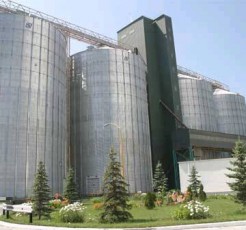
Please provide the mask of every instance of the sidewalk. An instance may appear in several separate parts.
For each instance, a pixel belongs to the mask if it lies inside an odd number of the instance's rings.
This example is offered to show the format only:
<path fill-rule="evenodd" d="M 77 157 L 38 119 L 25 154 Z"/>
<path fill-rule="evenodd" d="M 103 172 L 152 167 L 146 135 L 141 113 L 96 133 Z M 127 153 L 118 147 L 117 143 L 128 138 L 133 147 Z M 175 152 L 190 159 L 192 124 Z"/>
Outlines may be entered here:
<path fill-rule="evenodd" d="M 184 225 L 174 226 L 160 227 L 156 227 L 136 228 L 129 228 L 127 229 L 134 230 L 141 230 L 139 229 L 148 230 L 199 230 L 246 230 L 246 220 L 244 221 L 236 221 L 226 222 L 212 223 L 204 224 Z M 5 222 L 0 221 L 0 229 L 3 230 L 55 230 L 68 230 L 75 229 L 73 228 L 53 227 L 38 226 L 32 225 L 25 225 L 13 224 Z M 105 230 L 105 227 L 104 229 L 96 228 L 75 228 L 77 230 Z M 125 230 L 122 228 L 118 228 L 116 229 L 118 230 Z M 112 230 L 117 230 L 112 228 L 111 228 L 109 229 Z"/>

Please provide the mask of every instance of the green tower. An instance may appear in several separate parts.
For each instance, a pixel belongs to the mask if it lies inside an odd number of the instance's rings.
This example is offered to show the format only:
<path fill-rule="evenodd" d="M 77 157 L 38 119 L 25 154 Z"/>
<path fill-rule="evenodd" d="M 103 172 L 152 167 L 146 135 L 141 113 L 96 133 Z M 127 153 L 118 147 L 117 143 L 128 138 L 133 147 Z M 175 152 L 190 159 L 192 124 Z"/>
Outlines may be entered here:
<path fill-rule="evenodd" d="M 135 52 L 140 54 L 146 63 L 147 65 L 147 85 L 149 105 L 150 124 L 151 136 L 152 157 L 153 169 L 159 160 L 160 160 L 164 166 L 167 175 L 169 179 L 169 183 L 170 187 L 175 187 L 175 174 L 174 170 L 175 164 L 173 156 L 174 148 L 174 137 L 179 125 L 175 116 L 179 119 L 182 119 L 179 92 L 179 88 L 177 74 L 177 67 L 171 18 L 165 15 L 161 15 L 161 16 L 153 20 L 143 16 L 137 19 L 125 27 L 118 31 L 118 39 L 119 43 L 123 43 L 132 47 L 136 47 Z"/>

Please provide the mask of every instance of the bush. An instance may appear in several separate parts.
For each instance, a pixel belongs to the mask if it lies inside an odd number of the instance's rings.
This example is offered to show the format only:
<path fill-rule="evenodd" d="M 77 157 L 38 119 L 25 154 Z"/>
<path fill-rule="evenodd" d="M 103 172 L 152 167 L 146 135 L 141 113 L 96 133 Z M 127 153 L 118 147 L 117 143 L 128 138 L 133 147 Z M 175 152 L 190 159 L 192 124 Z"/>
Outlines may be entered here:
<path fill-rule="evenodd" d="M 182 203 L 187 201 L 188 199 L 189 194 L 188 192 L 184 193 L 183 193 L 178 190 L 170 190 L 167 194 L 166 198 L 167 204 L 168 205 L 170 205 Z"/>
<path fill-rule="evenodd" d="M 54 199 L 49 201 L 49 205 L 50 207 L 55 209 L 60 208 L 62 207 L 62 203 L 61 199 Z"/>
<path fill-rule="evenodd" d="M 58 209 L 63 207 L 69 204 L 69 203 L 68 199 L 64 198 L 66 199 L 56 199 L 50 200 L 48 204 L 50 208 L 54 209 Z"/>
<path fill-rule="evenodd" d="M 140 200 L 131 200 L 127 203 L 133 208 L 137 208 L 145 206 L 144 205 L 144 203 Z"/>
<path fill-rule="evenodd" d="M 153 209 L 155 207 L 156 195 L 153 193 L 147 193 L 147 195 L 145 197 L 145 207 L 148 209 Z"/>
<path fill-rule="evenodd" d="M 59 216 L 62 222 L 68 222 L 72 223 L 79 222 L 84 222 L 84 212 L 85 208 L 82 203 L 76 202 L 72 204 L 70 204 L 60 209 L 59 214 Z"/>
<path fill-rule="evenodd" d="M 60 193 L 55 193 L 54 195 L 54 199 L 58 199 L 63 200 L 64 199 Z"/>
<path fill-rule="evenodd" d="M 181 205 L 179 209 L 177 209 L 174 213 L 174 219 L 181 220 L 190 219 L 190 213 L 188 209 L 183 205 Z"/>
<path fill-rule="evenodd" d="M 102 209 L 104 205 L 104 203 L 102 202 L 98 203 L 100 202 L 97 202 L 93 204 L 93 208 L 96 209 Z"/>
<path fill-rule="evenodd" d="M 144 201 L 147 194 L 148 193 L 141 193 L 141 191 L 138 192 L 134 194 L 130 197 L 131 200 L 140 201 Z"/>
<path fill-rule="evenodd" d="M 220 199 L 218 200 L 224 199 L 233 200 L 233 196 L 230 194 L 212 194 L 208 195 L 208 198 L 211 199 Z"/>
<path fill-rule="evenodd" d="M 208 217 L 209 215 L 209 207 L 208 207 L 204 205 L 200 202 L 195 200 L 192 200 L 185 205 L 181 205 L 179 209 L 174 213 L 174 218 L 177 219 L 204 219 Z"/>
<path fill-rule="evenodd" d="M 103 201 L 103 197 L 95 197 L 91 199 L 91 202 L 94 204 L 98 203 L 102 203 Z"/>
<path fill-rule="evenodd" d="M 203 185 L 201 184 L 200 183 L 199 192 L 198 196 L 200 201 L 205 201 L 207 198 L 207 196 L 203 189 Z"/>

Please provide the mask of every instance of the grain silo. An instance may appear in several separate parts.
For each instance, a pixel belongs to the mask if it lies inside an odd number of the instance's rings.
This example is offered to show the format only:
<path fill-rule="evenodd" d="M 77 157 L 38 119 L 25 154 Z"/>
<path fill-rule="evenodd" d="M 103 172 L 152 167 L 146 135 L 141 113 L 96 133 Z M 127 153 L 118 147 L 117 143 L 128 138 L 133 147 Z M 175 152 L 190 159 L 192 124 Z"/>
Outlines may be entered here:
<path fill-rule="evenodd" d="M 215 106 L 217 110 L 218 116 L 218 120 L 219 132 L 246 136 L 246 111 L 245 98 L 242 96 L 238 94 L 220 89 L 216 89 L 214 93 L 214 96 Z"/>
<path fill-rule="evenodd" d="M 186 75 L 180 74 L 178 76 L 179 82 L 180 94 L 181 106 L 183 121 L 190 129 L 202 130 L 216 132 L 217 130 L 216 111 L 214 107 L 213 95 L 213 91 L 211 83 L 203 79 Z"/>
<path fill-rule="evenodd" d="M 101 192 L 102 179 L 108 162 L 108 153 L 112 145 L 115 149 L 124 168 L 123 172 L 129 187 L 129 192 L 146 191 L 152 190 L 152 171 L 150 141 L 149 121 L 148 110 L 146 86 L 146 67 L 140 56 L 124 50 L 118 49 L 103 48 L 97 49 L 91 48 L 85 51 L 76 54 L 71 57 L 72 72 L 71 85 L 71 151 L 74 155 L 74 163 L 76 166 L 77 177 L 83 194 L 95 194 Z"/>
<path fill-rule="evenodd" d="M 32 17 L 14 14 L 0 13 L 0 197 L 27 197 L 31 195 L 34 176 L 38 162 L 42 160 L 45 164 L 52 192 L 62 192 L 63 186 L 66 144 L 67 140 L 66 117 L 66 62 L 67 58 L 66 53 L 66 38 L 61 31 L 57 30 L 53 25 L 44 20 Z"/>

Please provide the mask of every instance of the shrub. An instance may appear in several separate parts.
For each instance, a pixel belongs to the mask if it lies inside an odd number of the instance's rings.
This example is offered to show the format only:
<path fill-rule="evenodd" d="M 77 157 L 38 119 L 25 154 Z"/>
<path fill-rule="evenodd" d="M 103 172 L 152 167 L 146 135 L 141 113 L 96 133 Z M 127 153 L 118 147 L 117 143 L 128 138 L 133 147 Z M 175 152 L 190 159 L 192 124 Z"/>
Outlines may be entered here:
<path fill-rule="evenodd" d="M 103 197 L 95 197 L 91 199 L 91 202 L 94 204 L 98 203 L 102 203 L 103 201 Z"/>
<path fill-rule="evenodd" d="M 60 209 L 59 214 L 59 216 L 62 222 L 68 222 L 72 223 L 79 222 L 84 222 L 84 212 L 85 208 L 82 203 L 76 202 L 72 204 L 70 204 Z"/>
<path fill-rule="evenodd" d="M 69 204 L 69 203 L 68 199 L 64 198 L 66 199 L 54 199 L 49 201 L 49 207 L 53 209 L 58 209 L 65 206 Z"/>
<path fill-rule="evenodd" d="M 59 199 L 54 199 L 49 201 L 49 205 L 50 207 L 55 209 L 63 207 L 62 206 L 62 201 Z"/>
<path fill-rule="evenodd" d="M 93 208 L 96 209 L 102 209 L 104 205 L 104 203 L 102 202 L 98 203 L 100 202 L 97 202 L 93 204 Z"/>
<path fill-rule="evenodd" d="M 153 209 L 155 207 L 156 195 L 153 193 L 147 193 L 147 195 L 145 197 L 145 207 L 148 209 Z"/>
<path fill-rule="evenodd" d="M 63 198 L 61 194 L 57 193 L 54 194 L 54 199 L 58 199 L 63 200 Z"/>
<path fill-rule="evenodd" d="M 208 217 L 209 215 L 209 207 L 208 207 L 204 205 L 200 202 L 195 200 L 192 200 L 185 205 L 181 205 L 179 209 L 175 211 L 174 216 L 175 219 L 204 219 Z"/>
<path fill-rule="evenodd" d="M 219 199 L 220 200 L 224 199 L 233 200 L 234 199 L 232 195 L 230 194 L 212 194 L 207 197 L 210 199 Z"/>
<path fill-rule="evenodd" d="M 191 188 L 192 187 L 188 186 L 187 191 L 185 193 L 186 200 L 187 202 L 193 200 Z"/>
<path fill-rule="evenodd" d="M 133 207 L 136 208 L 143 207 L 144 205 L 144 203 L 140 200 L 133 200 L 133 199 L 128 202 L 128 203 L 133 209 Z"/>
<path fill-rule="evenodd" d="M 203 189 L 203 185 L 201 184 L 200 184 L 198 196 L 200 201 L 205 201 L 207 198 L 207 196 Z"/>
<path fill-rule="evenodd" d="M 140 191 L 134 194 L 130 197 L 132 200 L 139 201 L 144 201 L 147 194 L 148 193 L 143 193 Z"/>
<path fill-rule="evenodd" d="M 158 206 L 162 206 L 164 198 L 163 194 L 161 192 L 157 192 L 159 193 L 156 193 L 156 198 L 155 205 Z"/>
<path fill-rule="evenodd" d="M 183 205 L 181 205 L 174 213 L 174 219 L 182 220 L 189 219 L 190 219 L 190 213 L 188 209 Z"/>
<path fill-rule="evenodd" d="M 187 192 L 184 194 L 178 190 L 170 190 L 167 194 L 166 198 L 167 202 L 168 205 L 173 204 L 177 204 L 182 203 L 186 201 L 187 201 L 188 197 L 188 193 Z"/>

